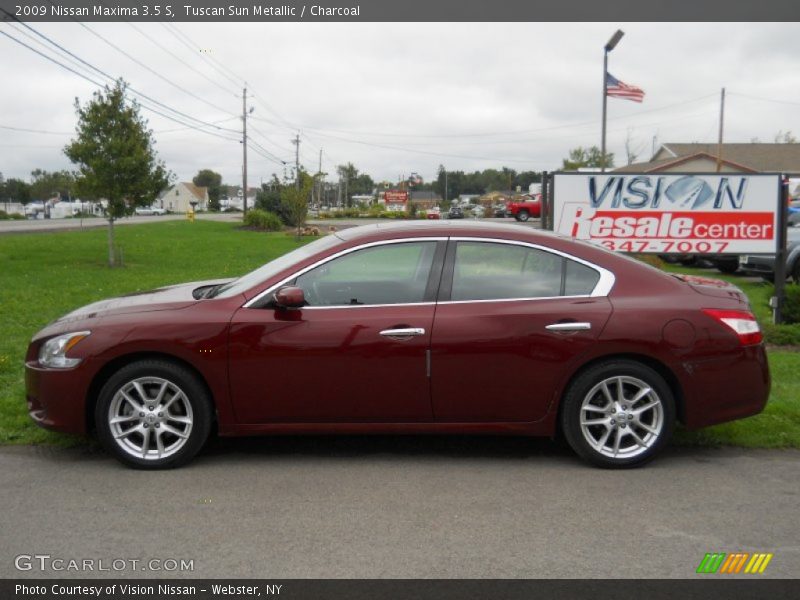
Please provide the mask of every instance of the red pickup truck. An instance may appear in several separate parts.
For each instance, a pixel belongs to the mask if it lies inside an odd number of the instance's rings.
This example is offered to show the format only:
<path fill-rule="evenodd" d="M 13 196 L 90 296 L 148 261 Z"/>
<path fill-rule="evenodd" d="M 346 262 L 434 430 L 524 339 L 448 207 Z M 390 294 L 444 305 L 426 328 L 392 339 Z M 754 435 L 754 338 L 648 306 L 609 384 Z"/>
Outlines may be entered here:
<path fill-rule="evenodd" d="M 541 217 L 541 194 L 536 194 L 531 196 L 527 196 L 525 201 L 517 202 L 511 201 L 506 204 L 506 216 L 512 216 L 518 221 L 526 221 L 532 217 Z"/>

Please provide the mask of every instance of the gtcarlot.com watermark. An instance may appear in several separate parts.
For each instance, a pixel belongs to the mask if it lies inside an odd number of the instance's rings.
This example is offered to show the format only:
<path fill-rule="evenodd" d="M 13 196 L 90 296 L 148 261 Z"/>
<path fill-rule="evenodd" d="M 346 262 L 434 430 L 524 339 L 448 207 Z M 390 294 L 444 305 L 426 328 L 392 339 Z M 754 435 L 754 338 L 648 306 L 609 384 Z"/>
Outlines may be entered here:
<path fill-rule="evenodd" d="M 19 571 L 58 572 L 109 572 L 142 571 L 167 572 L 194 572 L 194 560 L 178 558 L 151 558 L 147 559 L 135 558 L 73 558 L 54 556 L 47 554 L 19 554 L 14 559 L 14 566 Z"/>

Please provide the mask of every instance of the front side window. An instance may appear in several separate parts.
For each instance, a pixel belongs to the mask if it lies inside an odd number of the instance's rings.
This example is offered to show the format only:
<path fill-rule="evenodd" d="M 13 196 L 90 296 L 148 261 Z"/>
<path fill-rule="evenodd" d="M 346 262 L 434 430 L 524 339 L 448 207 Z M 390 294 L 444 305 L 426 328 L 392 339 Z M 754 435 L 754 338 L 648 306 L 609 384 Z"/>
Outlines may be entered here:
<path fill-rule="evenodd" d="M 436 247 L 436 241 L 424 241 L 387 244 L 357 250 L 323 264 L 297 277 L 293 284 L 303 289 L 308 306 L 338 306 L 418 303 L 425 301 L 426 289 Z"/>
<path fill-rule="evenodd" d="M 596 270 L 572 260 L 543 250 L 518 245 L 487 242 L 458 242 L 455 257 L 451 300 L 456 301 L 554 297 L 569 295 L 590 295 L 601 276 Z"/>

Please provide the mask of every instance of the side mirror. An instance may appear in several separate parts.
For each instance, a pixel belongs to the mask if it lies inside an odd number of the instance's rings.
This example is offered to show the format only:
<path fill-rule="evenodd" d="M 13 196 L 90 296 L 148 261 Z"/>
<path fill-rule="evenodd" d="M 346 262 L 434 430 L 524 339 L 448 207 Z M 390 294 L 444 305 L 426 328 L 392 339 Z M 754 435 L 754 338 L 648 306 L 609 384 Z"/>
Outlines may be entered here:
<path fill-rule="evenodd" d="M 275 305 L 279 308 L 300 308 L 306 304 L 303 289 L 298 287 L 291 286 L 287 286 L 281 288 L 274 293 L 273 298 Z"/>

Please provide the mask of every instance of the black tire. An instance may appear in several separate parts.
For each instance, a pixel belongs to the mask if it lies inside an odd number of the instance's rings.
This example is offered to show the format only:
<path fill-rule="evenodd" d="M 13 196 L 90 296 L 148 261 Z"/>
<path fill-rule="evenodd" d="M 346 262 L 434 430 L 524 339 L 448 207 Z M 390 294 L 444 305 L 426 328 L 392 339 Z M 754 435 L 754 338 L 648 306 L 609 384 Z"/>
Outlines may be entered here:
<path fill-rule="evenodd" d="M 529 220 L 530 216 L 529 212 L 526 210 L 521 210 L 518 212 L 517 219 L 518 221 L 525 222 Z"/>
<path fill-rule="evenodd" d="M 178 467 L 190 461 L 203 446 L 209 435 L 213 419 L 212 401 L 206 388 L 194 373 L 181 365 L 164 360 L 143 360 L 126 365 L 109 378 L 100 391 L 95 409 L 95 422 L 99 440 L 112 455 L 126 465 L 141 469 L 165 469 Z M 138 457 L 137 445 L 145 451 Z"/>
<path fill-rule="evenodd" d="M 569 386 L 562 400 L 560 424 L 565 437 L 572 449 L 583 459 L 593 465 L 604 468 L 628 468 L 640 466 L 653 459 L 670 440 L 674 428 L 675 414 L 675 400 L 669 387 L 661 376 L 651 368 L 638 362 L 624 359 L 616 359 L 597 364 L 578 374 Z M 587 405 L 602 407 L 607 403 L 612 409 L 614 405 L 602 391 L 602 382 L 606 382 L 612 398 L 618 402 L 618 387 L 614 389 L 615 382 L 622 381 L 623 401 L 619 405 L 619 412 L 610 413 L 593 408 L 586 410 Z M 630 406 L 630 396 L 649 387 L 650 393 Z M 590 421 L 606 421 L 600 424 L 581 426 L 581 414 L 585 412 Z M 618 443 L 619 455 L 614 456 L 612 439 Z M 589 442 L 589 437 L 600 443 L 602 450 Z M 644 429 L 645 425 L 658 433 L 649 433 Z M 644 441 L 646 445 L 636 443 L 634 436 Z M 641 415 L 631 416 L 644 407 Z M 647 404 L 658 402 L 648 409 Z"/>
<path fill-rule="evenodd" d="M 682 265 L 685 266 L 696 266 L 698 262 L 697 258 L 694 256 L 689 256 L 691 257 L 686 257 L 680 258 L 678 262 Z"/>
<path fill-rule="evenodd" d="M 800 259 L 795 264 L 791 272 L 791 278 L 795 284 L 800 284 Z"/>
<path fill-rule="evenodd" d="M 721 272 L 725 274 L 733 274 L 737 272 L 739 268 L 738 259 L 736 261 L 732 260 L 716 261 L 715 264 L 716 268 Z"/>

